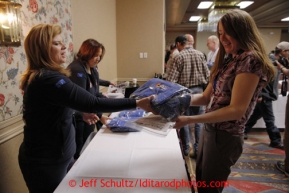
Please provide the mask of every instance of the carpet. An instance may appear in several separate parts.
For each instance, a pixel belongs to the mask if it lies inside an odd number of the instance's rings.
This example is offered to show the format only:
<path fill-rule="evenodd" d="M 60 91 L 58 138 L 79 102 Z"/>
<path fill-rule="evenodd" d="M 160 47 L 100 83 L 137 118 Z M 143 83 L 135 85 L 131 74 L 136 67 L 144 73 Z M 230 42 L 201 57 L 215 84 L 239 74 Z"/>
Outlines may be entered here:
<path fill-rule="evenodd" d="M 270 140 L 266 131 L 256 131 L 249 133 L 249 139 L 244 141 L 243 152 L 237 163 L 231 168 L 231 173 L 229 177 L 228 181 L 230 185 L 228 187 L 224 188 L 223 193 L 284 193 L 289 192 L 289 178 L 275 168 L 275 163 L 280 160 L 283 161 L 285 156 L 284 150 L 269 147 Z"/>

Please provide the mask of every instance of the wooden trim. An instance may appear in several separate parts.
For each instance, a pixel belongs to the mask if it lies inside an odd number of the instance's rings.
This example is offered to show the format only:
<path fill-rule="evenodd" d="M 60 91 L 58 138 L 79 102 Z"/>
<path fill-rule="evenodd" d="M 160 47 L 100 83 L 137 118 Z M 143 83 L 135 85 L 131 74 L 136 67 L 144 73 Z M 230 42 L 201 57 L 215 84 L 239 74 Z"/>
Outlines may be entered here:
<path fill-rule="evenodd" d="M 0 125 L 0 130 L 9 126 L 20 121 L 22 121 L 23 114 L 22 114 L 15 116 L 9 119 L 2 121 Z"/>
<path fill-rule="evenodd" d="M 0 144 L 1 144 L 9 140 L 22 133 L 23 133 L 23 128 L 24 124 L 21 120 L 21 122 L 14 127 L 13 127 L 6 132 L 5 132 L 2 134 L 0 134 Z"/>

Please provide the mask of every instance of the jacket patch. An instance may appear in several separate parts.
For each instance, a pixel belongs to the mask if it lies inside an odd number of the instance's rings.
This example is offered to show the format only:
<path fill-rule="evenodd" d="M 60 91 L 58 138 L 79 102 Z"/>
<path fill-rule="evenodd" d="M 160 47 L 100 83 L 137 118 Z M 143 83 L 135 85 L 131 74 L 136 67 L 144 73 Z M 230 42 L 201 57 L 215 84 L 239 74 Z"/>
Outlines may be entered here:
<path fill-rule="evenodd" d="M 56 83 L 56 87 L 59 88 L 63 85 L 66 84 L 65 80 L 61 79 Z"/>
<path fill-rule="evenodd" d="M 77 77 L 83 77 L 83 73 L 77 73 Z"/>

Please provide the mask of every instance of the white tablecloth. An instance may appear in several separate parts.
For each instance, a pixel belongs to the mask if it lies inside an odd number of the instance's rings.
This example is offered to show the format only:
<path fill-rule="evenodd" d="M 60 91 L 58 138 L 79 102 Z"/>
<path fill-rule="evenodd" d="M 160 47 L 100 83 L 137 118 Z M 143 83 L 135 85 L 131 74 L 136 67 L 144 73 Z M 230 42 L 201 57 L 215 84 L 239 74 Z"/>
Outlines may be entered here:
<path fill-rule="evenodd" d="M 79 192 L 84 193 L 106 192 L 109 193 L 148 193 L 146 192 L 161 193 L 177 192 L 186 193 L 191 192 L 189 187 L 187 174 L 185 168 L 185 163 L 182 156 L 177 135 L 176 130 L 172 129 L 167 136 L 163 136 L 151 133 L 147 131 L 124 133 L 113 133 L 107 128 L 103 128 L 97 133 L 58 187 L 55 192 L 60 193 L 68 192 L 73 193 Z"/>

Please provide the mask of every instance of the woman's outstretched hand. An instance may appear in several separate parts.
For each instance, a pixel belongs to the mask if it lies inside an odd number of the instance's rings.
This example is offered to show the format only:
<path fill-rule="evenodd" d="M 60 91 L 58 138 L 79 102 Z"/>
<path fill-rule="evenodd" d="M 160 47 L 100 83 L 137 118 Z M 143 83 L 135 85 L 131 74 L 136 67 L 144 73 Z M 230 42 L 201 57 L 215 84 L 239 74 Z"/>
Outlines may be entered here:
<path fill-rule="evenodd" d="M 138 107 L 146 111 L 147 112 L 153 112 L 151 113 L 156 114 L 156 112 L 152 109 L 150 101 L 151 102 L 154 98 L 156 96 L 152 95 L 148 97 L 146 97 L 136 101 L 137 107 Z"/>

